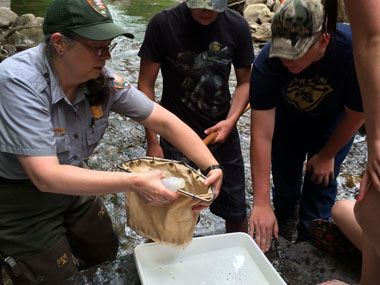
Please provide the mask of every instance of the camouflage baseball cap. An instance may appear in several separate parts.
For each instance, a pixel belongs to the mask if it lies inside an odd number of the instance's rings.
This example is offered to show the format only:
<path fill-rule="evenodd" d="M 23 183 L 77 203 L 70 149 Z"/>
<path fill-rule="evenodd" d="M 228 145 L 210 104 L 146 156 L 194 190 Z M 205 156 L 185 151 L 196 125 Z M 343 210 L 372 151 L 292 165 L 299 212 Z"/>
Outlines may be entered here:
<path fill-rule="evenodd" d="M 302 57 L 319 38 L 322 33 L 322 28 L 324 20 L 324 10 L 320 0 L 286 0 L 280 7 L 273 17 L 271 28 L 272 32 L 272 39 L 269 57 L 279 57 L 289 59 L 297 59 Z"/>
<path fill-rule="evenodd" d="M 125 29 L 114 24 L 110 12 L 105 4 L 102 0 L 53 0 L 48 7 L 43 24 L 43 30 L 45 35 L 49 35 L 58 32 L 62 33 L 69 32 L 75 33 L 85 38 L 93 40 L 98 40 L 102 41 L 111 39 L 118 36 L 123 35 L 130 38 L 135 38 L 132 34 L 128 33 Z"/>
<path fill-rule="evenodd" d="M 186 5 L 187 3 L 188 8 L 193 9 L 205 9 L 212 10 L 218 12 L 222 12 L 226 9 L 228 0 L 186 0 Z"/>

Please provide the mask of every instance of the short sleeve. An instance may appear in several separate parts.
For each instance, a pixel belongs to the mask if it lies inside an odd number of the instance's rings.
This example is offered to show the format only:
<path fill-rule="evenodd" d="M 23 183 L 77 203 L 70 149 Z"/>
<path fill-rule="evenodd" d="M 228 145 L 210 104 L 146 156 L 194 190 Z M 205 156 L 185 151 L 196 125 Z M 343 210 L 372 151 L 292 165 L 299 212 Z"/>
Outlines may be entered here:
<path fill-rule="evenodd" d="M 164 61 L 164 55 L 162 39 L 162 31 L 163 33 L 162 27 L 165 26 L 166 16 L 163 12 L 159 12 L 153 16 L 148 25 L 146 31 L 145 35 L 144 40 L 138 54 L 141 58 L 146 59 L 152 62 L 161 63 Z"/>
<path fill-rule="evenodd" d="M 37 156 L 42 155 L 56 155 L 54 135 L 53 127 L 51 122 L 49 97 L 47 93 L 48 86 L 44 77 L 38 73 L 30 74 L 22 68 L 13 69 L 9 68 L 7 72 L 7 64 L 3 64 L 0 81 L 1 98 L 0 103 L 0 127 L 1 131 L 0 138 L 0 151 L 16 154 Z"/>
<path fill-rule="evenodd" d="M 271 109 L 277 106 L 281 99 L 282 93 L 281 84 L 283 81 L 279 68 L 281 65 L 278 58 L 270 59 L 269 56 L 269 44 L 266 44 L 259 54 L 256 58 L 254 62 L 251 75 L 249 97 L 250 95 L 250 103 L 252 109 L 262 110 L 266 110 Z"/>
<path fill-rule="evenodd" d="M 238 30 L 239 31 L 238 35 L 236 52 L 233 61 L 233 65 L 237 68 L 249 66 L 251 65 L 253 61 L 255 56 L 254 54 L 254 50 L 252 42 L 252 37 L 251 35 L 249 26 L 247 22 L 243 17 L 240 22 L 240 26 Z"/>
<path fill-rule="evenodd" d="M 135 87 L 128 81 L 117 74 L 106 68 L 105 69 L 109 76 L 110 76 L 112 88 L 114 89 L 114 100 L 111 107 L 112 111 L 113 111 L 137 121 L 142 121 L 149 117 L 153 110 L 154 106 L 154 102 L 148 98 L 145 94 L 140 91 Z"/>

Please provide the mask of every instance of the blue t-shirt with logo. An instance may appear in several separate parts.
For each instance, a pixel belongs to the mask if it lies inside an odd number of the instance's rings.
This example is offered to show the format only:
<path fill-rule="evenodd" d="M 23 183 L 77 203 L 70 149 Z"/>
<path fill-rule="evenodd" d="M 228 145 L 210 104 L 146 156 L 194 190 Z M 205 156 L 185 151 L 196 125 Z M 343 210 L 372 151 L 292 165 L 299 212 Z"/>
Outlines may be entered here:
<path fill-rule="evenodd" d="M 250 95 L 250 103 L 252 108 L 256 110 L 268 110 L 275 107 L 299 113 L 301 115 L 316 118 L 321 117 L 340 116 L 344 110 L 344 106 L 356 111 L 363 111 L 359 87 L 356 76 L 353 59 L 351 29 L 349 25 L 345 24 L 337 24 L 337 32 L 334 40 L 331 38 L 322 59 L 313 63 L 307 68 L 299 74 L 293 74 L 284 66 L 279 58 L 269 58 L 270 42 L 266 44 L 254 62 L 251 78 Z"/>

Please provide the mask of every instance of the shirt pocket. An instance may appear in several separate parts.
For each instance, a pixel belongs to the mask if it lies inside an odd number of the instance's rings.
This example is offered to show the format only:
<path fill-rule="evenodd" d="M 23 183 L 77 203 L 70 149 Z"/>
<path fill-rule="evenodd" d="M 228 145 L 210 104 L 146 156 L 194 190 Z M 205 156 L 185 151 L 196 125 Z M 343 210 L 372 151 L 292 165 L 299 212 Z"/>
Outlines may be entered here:
<path fill-rule="evenodd" d="M 58 134 L 60 135 L 55 135 L 56 146 L 56 150 L 59 161 L 62 164 L 67 164 L 69 159 L 69 153 L 71 149 L 70 140 L 70 136 L 66 134 L 64 135 Z"/>
<path fill-rule="evenodd" d="M 87 156 L 90 156 L 93 152 L 98 143 L 102 138 L 108 125 L 108 120 L 95 120 L 95 124 L 94 128 L 91 128 L 86 131 L 87 142 L 87 146 L 88 152 Z"/>

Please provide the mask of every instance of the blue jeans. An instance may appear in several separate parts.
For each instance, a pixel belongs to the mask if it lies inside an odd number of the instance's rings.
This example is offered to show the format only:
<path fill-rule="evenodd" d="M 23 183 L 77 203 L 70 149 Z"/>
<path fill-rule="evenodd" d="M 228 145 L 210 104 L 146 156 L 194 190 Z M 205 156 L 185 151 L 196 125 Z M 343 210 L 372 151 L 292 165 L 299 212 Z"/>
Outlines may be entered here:
<path fill-rule="evenodd" d="M 219 144 L 209 145 L 209 148 L 213 155 L 223 168 L 224 175 L 223 177 L 223 181 L 219 195 L 213 202 L 210 207 L 211 212 L 229 222 L 236 224 L 241 224 L 247 216 L 245 189 L 245 174 L 239 136 L 237 129 L 235 128 L 227 139 L 223 144 Z M 181 153 L 165 140 L 161 137 L 160 142 L 165 158 L 177 160 L 182 160 L 183 154 Z M 190 163 L 190 165 L 197 169 L 196 165 L 194 163 Z"/>
<path fill-rule="evenodd" d="M 272 144 L 272 161 L 273 189 L 272 193 L 275 212 L 279 225 L 284 222 L 295 217 L 298 209 L 299 213 L 298 234 L 298 241 L 310 240 L 309 229 L 309 222 L 314 219 L 328 219 L 331 215 L 331 209 L 335 202 L 337 190 L 337 177 L 340 171 L 340 166 L 350 150 L 354 136 L 343 147 L 335 156 L 334 167 L 334 171 L 335 179 L 331 180 L 327 187 L 324 187 L 311 181 L 311 175 L 307 170 L 303 178 L 303 169 L 306 158 L 310 158 L 320 151 L 329 139 L 336 126 L 343 116 L 344 112 L 337 115 L 324 118 L 313 118 L 298 114 L 295 114 L 285 110 L 278 109 L 276 113 L 276 120 L 274 134 Z"/>

